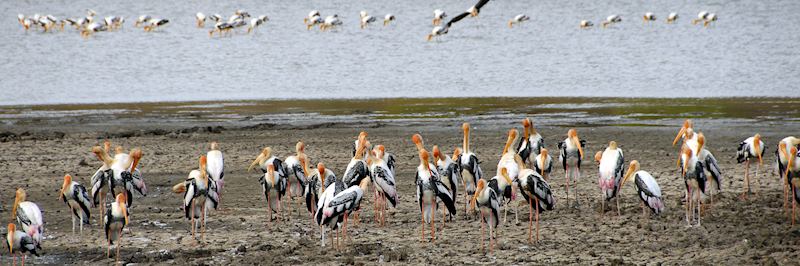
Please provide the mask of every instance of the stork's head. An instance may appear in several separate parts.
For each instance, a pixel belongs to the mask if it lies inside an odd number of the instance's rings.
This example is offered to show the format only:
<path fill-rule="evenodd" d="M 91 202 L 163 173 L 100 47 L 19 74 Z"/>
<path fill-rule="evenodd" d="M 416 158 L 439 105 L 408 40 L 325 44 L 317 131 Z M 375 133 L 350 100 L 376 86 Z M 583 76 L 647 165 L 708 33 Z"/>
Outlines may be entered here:
<path fill-rule="evenodd" d="M 508 135 L 506 143 L 503 150 L 503 154 L 508 153 L 512 145 L 517 138 L 519 133 L 518 133 L 517 129 L 511 129 L 508 131 Z"/>
<path fill-rule="evenodd" d="M 296 144 L 296 152 L 299 154 L 304 153 L 305 145 L 302 141 L 298 141 Z"/>
<path fill-rule="evenodd" d="M 792 171 L 794 166 L 797 155 L 798 150 L 796 146 L 792 146 L 789 150 L 789 155 L 787 159 L 788 163 L 787 162 L 787 167 L 786 171 L 785 176 L 788 177 L 789 172 Z"/>
<path fill-rule="evenodd" d="M 424 149 L 423 149 L 419 151 L 420 161 L 421 166 L 423 166 L 423 168 L 429 171 L 430 171 L 429 164 L 428 165 L 429 160 L 429 156 L 430 156 L 428 151 Z"/>
<path fill-rule="evenodd" d="M 64 198 L 64 194 L 67 189 L 72 182 L 72 178 L 71 175 L 68 174 L 64 176 L 64 179 L 59 196 L 59 200 L 61 200 Z"/>
<path fill-rule="evenodd" d="M 420 134 L 414 134 L 412 137 L 412 141 L 416 146 L 419 152 L 420 151 L 424 150 L 424 145 L 423 140 Z"/>
<path fill-rule="evenodd" d="M 640 170 L 640 166 L 638 161 L 636 160 L 632 160 L 624 178 L 622 180 L 620 184 L 619 189 L 621 190 L 625 183 L 630 180 L 631 176 L 636 172 Z"/>
<path fill-rule="evenodd" d="M 320 162 L 317 166 L 317 170 L 319 174 L 320 178 L 320 182 L 323 186 L 322 187 L 323 192 L 325 188 L 325 186 L 324 188 L 326 173 L 326 169 L 324 164 Z"/>
<path fill-rule="evenodd" d="M 462 152 L 461 148 L 455 148 L 453 154 L 451 158 L 452 160 L 457 161 Z"/>
<path fill-rule="evenodd" d="M 254 167 L 257 165 L 263 164 L 266 160 L 270 158 L 271 154 L 271 147 L 267 147 L 263 149 L 262 149 L 261 153 L 258 155 L 248 168 L 248 172 L 249 171 Z"/>
<path fill-rule="evenodd" d="M 477 201 L 478 196 L 486 189 L 487 184 L 485 179 L 479 179 L 478 183 L 476 185 L 476 190 L 471 200 L 470 201 L 470 211 L 473 213 L 476 207 Z"/>
<path fill-rule="evenodd" d="M 678 140 L 685 136 L 687 129 L 691 129 L 693 126 L 691 120 L 687 119 L 686 119 L 683 124 L 683 125 L 676 136 L 676 137 L 673 142 L 673 146 L 677 144 Z"/>
<path fill-rule="evenodd" d="M 122 212 L 125 220 L 125 225 L 128 225 L 129 221 L 127 208 L 126 204 L 127 200 L 127 196 L 123 193 L 119 193 L 116 197 L 116 201 Z"/>

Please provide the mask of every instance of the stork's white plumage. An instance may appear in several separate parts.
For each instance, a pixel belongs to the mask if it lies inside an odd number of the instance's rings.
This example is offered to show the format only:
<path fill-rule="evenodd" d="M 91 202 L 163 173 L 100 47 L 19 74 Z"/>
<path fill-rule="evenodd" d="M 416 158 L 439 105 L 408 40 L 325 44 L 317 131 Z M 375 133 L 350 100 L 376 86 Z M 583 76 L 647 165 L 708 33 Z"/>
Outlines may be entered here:
<path fill-rule="evenodd" d="M 440 25 L 442 20 L 447 17 L 447 15 L 444 11 L 439 9 L 435 9 L 433 13 L 434 13 L 432 25 L 436 26 Z"/>
<path fill-rule="evenodd" d="M 493 242 L 496 242 L 495 234 L 495 230 L 499 223 L 499 211 L 500 205 L 495 191 L 491 186 L 497 186 L 495 178 L 488 182 L 481 178 L 476 185 L 476 190 L 470 202 L 470 210 L 474 211 L 477 206 L 480 211 L 480 215 L 481 231 L 480 235 L 481 241 L 481 250 L 484 250 L 484 223 L 489 225 L 489 245 L 490 251 L 491 253 L 494 247 Z"/>
<path fill-rule="evenodd" d="M 208 175 L 212 182 L 214 182 L 220 199 L 219 200 L 221 203 L 222 192 L 225 183 L 224 178 L 224 156 L 219 148 L 219 144 L 216 142 L 210 142 L 210 150 L 206 153 L 207 160 L 206 171 Z"/>
<path fill-rule="evenodd" d="M 147 21 L 145 27 L 144 25 L 144 29 L 147 33 L 148 32 L 154 31 L 166 25 L 170 22 L 168 19 L 152 18 L 151 19 Z"/>
<path fill-rule="evenodd" d="M 501 169 L 506 169 L 509 178 L 502 178 L 498 179 L 498 187 L 497 196 L 502 206 L 513 201 L 516 197 L 515 188 L 510 181 L 515 180 L 518 176 L 520 169 L 517 158 L 519 157 L 512 145 L 516 142 L 518 136 L 518 132 L 515 128 L 508 131 L 507 140 L 502 152 L 502 155 L 497 166 L 497 176 L 500 176 Z M 504 223 L 506 222 L 508 209 L 507 206 L 504 210 Z M 518 212 L 515 212 L 515 217 L 518 222 Z"/>
<path fill-rule="evenodd" d="M 197 240 L 195 232 L 198 227 L 201 232 L 201 240 L 204 240 L 206 220 L 208 208 L 217 209 L 219 200 L 218 188 L 215 181 L 209 178 L 209 174 L 206 169 L 217 167 L 209 167 L 207 156 L 201 156 L 199 160 L 199 165 L 198 169 L 192 170 L 185 181 L 175 185 L 172 189 L 174 193 L 178 194 L 183 193 L 183 207 L 185 217 L 190 220 L 191 234 L 193 240 Z"/>
<path fill-rule="evenodd" d="M 578 203 L 579 199 L 578 195 L 577 182 L 580 177 L 580 168 L 584 153 L 583 148 L 585 142 L 579 139 L 576 129 L 570 129 L 567 134 L 567 138 L 558 144 L 558 148 L 560 149 L 559 160 L 564 169 L 566 182 L 565 183 L 567 205 L 569 205 L 569 190 L 570 183 L 574 182 L 575 184 L 574 190 L 576 197 L 576 204 Z"/>
<path fill-rule="evenodd" d="M 387 14 L 384 16 L 384 20 L 383 25 L 386 26 L 391 22 L 395 20 L 395 16 L 392 14 Z"/>
<path fill-rule="evenodd" d="M 517 15 L 508 22 L 508 27 L 511 28 L 513 27 L 513 24 L 521 24 L 522 22 L 530 20 L 530 17 L 526 15 L 522 14 L 518 14 L 520 15 Z"/>
<path fill-rule="evenodd" d="M 378 220 L 379 219 L 381 227 L 385 224 L 387 204 L 387 199 L 393 208 L 398 204 L 398 197 L 395 179 L 393 170 L 389 167 L 388 163 L 384 160 L 385 148 L 383 145 L 377 145 L 373 150 L 372 157 L 368 158 L 370 174 L 375 185 L 377 195 L 376 199 L 376 208 L 380 214 L 375 214 Z"/>
<path fill-rule="evenodd" d="M 83 224 L 90 224 L 90 209 L 92 205 L 89 195 L 85 187 L 72 180 L 72 176 L 68 175 L 64 175 L 64 181 L 61 188 L 60 197 L 69 208 L 72 213 L 71 219 L 72 223 L 72 232 L 75 233 L 76 221 L 77 220 L 82 234 Z"/>
<path fill-rule="evenodd" d="M 601 24 L 603 28 L 607 27 L 609 25 L 623 21 L 619 15 L 614 14 L 607 17 Z"/>
<path fill-rule="evenodd" d="M 549 152 L 546 148 L 542 148 L 540 153 L 535 157 L 533 163 L 534 167 L 533 169 L 538 173 L 546 180 L 548 180 L 553 167 L 553 160 L 549 153 Z"/>
<path fill-rule="evenodd" d="M 619 187 L 620 193 L 623 188 L 625 183 L 633 177 L 637 192 L 640 199 L 643 212 L 643 215 L 646 215 L 646 211 L 645 206 L 647 206 L 653 213 L 657 215 L 663 212 L 665 206 L 663 201 L 660 187 L 654 177 L 646 171 L 640 170 L 640 163 L 636 160 L 632 160 L 625 176 L 622 180 Z"/>
<path fill-rule="evenodd" d="M 16 225 L 12 223 L 8 223 L 7 232 L 6 243 L 9 250 L 12 255 L 13 253 L 13 265 L 16 265 L 17 259 L 17 253 L 20 253 L 22 256 L 22 265 L 24 265 L 26 256 L 25 253 L 32 254 L 36 256 L 39 256 L 36 250 L 36 246 L 35 242 L 32 237 L 25 232 L 17 230 Z"/>
<path fill-rule="evenodd" d="M 42 213 L 38 205 L 30 201 L 26 201 L 27 197 L 26 191 L 21 188 L 17 188 L 15 195 L 15 200 L 12 209 L 12 219 L 15 217 L 17 221 L 25 232 L 32 237 L 34 244 L 37 249 L 41 249 L 41 243 L 43 239 L 44 229 L 44 221 Z"/>
<path fill-rule="evenodd" d="M 619 204 L 619 194 L 618 196 L 619 186 L 624 174 L 624 157 L 622 149 L 620 149 L 615 141 L 611 141 L 606 149 L 602 152 L 598 152 L 596 156 L 596 160 L 599 161 L 599 176 L 598 181 L 600 189 L 602 193 L 601 200 L 601 213 L 605 213 L 605 202 L 610 200 L 616 197 L 617 209 L 618 215 L 621 215 Z"/>
<path fill-rule="evenodd" d="M 707 11 L 702 11 L 698 13 L 697 18 L 692 20 L 692 24 L 696 24 L 701 21 L 705 21 L 709 15 L 710 13 Z"/>
<path fill-rule="evenodd" d="M 139 26 L 144 24 L 152 18 L 151 16 L 147 15 L 142 15 L 138 17 L 134 24 L 136 26 L 134 27 L 139 27 Z"/>
<path fill-rule="evenodd" d="M 737 149 L 737 163 L 745 163 L 744 191 L 741 197 L 746 198 L 751 191 L 749 179 L 749 168 L 751 160 L 758 159 L 758 162 L 756 170 L 755 177 L 757 180 L 760 169 L 760 166 L 764 164 L 762 158 L 764 151 L 765 144 L 761 139 L 761 134 L 755 134 L 755 135 L 746 139 L 740 143 Z"/>
<path fill-rule="evenodd" d="M 325 18 L 322 24 L 320 24 L 320 30 L 326 31 L 327 30 L 333 29 L 338 26 L 343 24 L 343 22 L 339 19 L 337 14 L 333 14 L 335 15 L 328 16 Z"/>
<path fill-rule="evenodd" d="M 789 152 L 791 147 L 800 147 L 800 139 L 793 136 L 788 137 L 784 138 L 779 142 L 778 147 L 776 151 L 776 163 L 778 168 L 779 176 L 783 180 L 784 188 L 784 212 L 788 212 L 788 200 L 789 194 L 790 180 L 785 176 L 788 165 L 788 161 L 791 156 Z"/>
<path fill-rule="evenodd" d="M 107 257 L 110 257 L 110 250 L 112 244 L 116 243 L 116 250 L 115 265 L 119 260 L 119 255 L 121 247 L 121 239 L 123 230 L 129 223 L 128 213 L 126 203 L 127 200 L 125 194 L 118 194 L 115 201 L 112 203 L 104 216 L 103 221 L 105 234 L 108 245 L 107 252 Z"/>
<path fill-rule="evenodd" d="M 579 25 L 581 26 L 579 27 L 583 29 L 592 27 L 594 25 L 591 21 L 585 20 L 581 20 Z"/>
<path fill-rule="evenodd" d="M 483 174 L 480 166 L 480 162 L 476 154 L 470 150 L 470 134 L 471 128 L 469 123 L 462 123 L 463 136 L 462 149 L 461 151 L 456 150 L 455 154 L 460 154 L 456 160 L 460 165 L 462 181 L 465 193 L 464 210 L 465 216 L 467 213 L 467 203 L 474 194 L 476 190 L 477 181 L 483 178 Z"/>
<path fill-rule="evenodd" d="M 672 12 L 667 16 L 667 20 L 666 18 L 667 23 L 674 23 L 679 17 L 678 13 L 674 12 Z"/>
<path fill-rule="evenodd" d="M 363 29 L 369 25 L 371 23 L 375 22 L 376 20 L 376 18 L 372 16 L 368 15 L 364 15 L 366 16 L 362 16 L 360 20 L 360 25 L 361 29 Z"/>
<path fill-rule="evenodd" d="M 651 12 L 646 12 L 643 16 L 643 21 L 646 22 L 655 21 L 657 19 L 655 15 Z"/>
<path fill-rule="evenodd" d="M 522 122 L 523 126 L 523 135 L 517 147 L 517 152 L 521 158 L 523 162 L 527 163 L 531 162 L 531 160 L 536 158 L 544 147 L 544 141 L 542 137 L 536 130 L 533 126 L 532 122 L 529 118 L 525 118 Z"/>
<path fill-rule="evenodd" d="M 200 12 L 196 13 L 196 24 L 198 28 L 203 28 L 206 20 L 207 20 L 207 16 L 204 14 Z"/>

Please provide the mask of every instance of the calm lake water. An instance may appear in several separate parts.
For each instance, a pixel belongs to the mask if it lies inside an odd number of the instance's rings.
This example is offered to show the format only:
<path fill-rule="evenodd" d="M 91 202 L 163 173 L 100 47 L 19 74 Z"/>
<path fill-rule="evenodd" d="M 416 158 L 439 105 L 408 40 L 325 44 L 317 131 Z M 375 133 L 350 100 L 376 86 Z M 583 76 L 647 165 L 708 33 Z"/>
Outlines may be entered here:
<path fill-rule="evenodd" d="M 440 41 L 426 42 L 433 9 L 442 8 L 452 17 L 477 1 L 236 1 L 147 1 L 3 1 L 0 6 L 4 18 L 0 20 L 0 49 L 4 52 L 0 60 L 0 105 L 33 105 L 40 104 L 264 99 L 424 97 L 541 96 L 674 97 L 783 96 L 800 97 L 800 33 L 794 25 L 800 25 L 800 2 L 792 0 L 764 1 L 749 0 L 675 1 L 493 1 L 484 7 L 478 19 L 470 18 L 456 24 Z M 95 9 L 100 17 L 119 14 L 129 20 L 120 32 L 100 33 L 84 41 L 74 29 L 56 33 L 25 32 L 16 21 L 16 14 L 52 14 L 60 18 L 84 16 L 86 7 Z M 238 34 L 230 38 L 209 38 L 207 30 L 194 27 L 195 12 L 229 14 L 241 7 L 255 16 L 265 14 L 271 19 L 253 35 Z M 311 9 L 319 9 L 323 16 L 338 13 L 345 24 L 335 32 L 307 31 L 301 21 Z M 172 23 L 158 32 L 146 33 L 131 24 L 141 13 L 170 19 Z M 380 21 L 364 31 L 358 28 L 358 12 L 363 9 L 380 18 L 390 12 L 398 18 L 392 26 L 382 27 Z M 580 30 L 577 23 L 583 18 L 598 23 L 610 14 L 620 14 L 624 21 L 607 29 Z M 720 20 L 708 28 L 689 23 L 702 9 L 717 13 Z M 505 23 L 520 12 L 533 17 L 529 22 L 510 30 Z M 640 16 L 649 10 L 657 15 L 659 21 L 645 25 Z M 663 23 L 668 12 L 678 12 L 681 17 L 675 25 Z"/>

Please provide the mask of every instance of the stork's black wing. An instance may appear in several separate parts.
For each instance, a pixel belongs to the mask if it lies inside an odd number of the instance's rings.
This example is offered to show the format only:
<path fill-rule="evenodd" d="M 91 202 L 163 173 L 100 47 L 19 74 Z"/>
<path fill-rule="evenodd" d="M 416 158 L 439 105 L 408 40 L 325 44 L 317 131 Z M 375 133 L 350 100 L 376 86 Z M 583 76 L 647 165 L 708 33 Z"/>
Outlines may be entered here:
<path fill-rule="evenodd" d="M 452 24 L 457 22 L 471 14 L 469 12 L 465 12 L 456 16 L 449 20 L 446 24 L 446 28 L 450 28 Z"/>
<path fill-rule="evenodd" d="M 475 6 L 476 9 L 480 10 L 483 6 L 489 2 L 489 0 L 480 0 Z"/>

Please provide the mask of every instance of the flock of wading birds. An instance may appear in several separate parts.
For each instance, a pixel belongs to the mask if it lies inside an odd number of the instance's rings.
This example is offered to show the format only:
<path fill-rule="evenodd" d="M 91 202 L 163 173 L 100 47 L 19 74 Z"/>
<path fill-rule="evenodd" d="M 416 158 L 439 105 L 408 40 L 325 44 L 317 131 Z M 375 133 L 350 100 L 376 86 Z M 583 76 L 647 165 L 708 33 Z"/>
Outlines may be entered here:
<path fill-rule="evenodd" d="M 548 180 L 555 162 L 561 163 L 565 172 L 566 203 L 569 207 L 569 191 L 572 184 L 576 205 L 578 200 L 577 182 L 580 177 L 581 162 L 584 157 L 584 141 L 580 140 L 575 129 L 570 129 L 565 139 L 556 145 L 560 152 L 557 161 L 553 159 L 530 119 L 524 119 L 522 137 L 516 128 L 510 130 L 495 174 L 491 177 L 484 175 L 477 155 L 470 148 L 470 124 L 463 123 L 463 145 L 448 156 L 436 145 L 429 153 L 419 133 L 411 137 L 418 150 L 420 162 L 416 170 L 416 193 L 421 219 L 420 239 L 425 242 L 426 224 L 430 224 L 430 242 L 435 241 L 437 211 L 441 212 L 440 225 L 456 216 L 458 191 L 463 189 L 465 215 L 473 218 L 480 214 L 482 250 L 484 246 L 484 227 L 488 225 L 489 251 L 493 250 L 501 205 L 505 214 L 518 193 L 522 195 L 529 210 L 529 242 L 533 241 L 533 223 L 536 222 L 536 241 L 539 239 L 539 214 L 554 208 L 556 203 Z M 295 153 L 282 160 L 274 155 L 270 147 L 264 148 L 247 170 L 258 168 L 263 172 L 259 179 L 268 208 L 269 224 L 283 220 L 281 203 L 285 196 L 304 198 L 309 215 L 320 229 L 321 245 L 325 246 L 326 227 L 336 232 L 336 249 L 340 247 L 338 237 L 340 231 L 347 241 L 348 218 L 353 215 L 357 222 L 361 203 L 366 193 L 372 193 L 374 217 L 378 226 L 384 226 L 390 204 L 394 208 L 398 202 L 395 178 L 395 157 L 382 145 L 372 145 L 362 131 L 353 145 L 353 156 L 340 179 L 321 161 L 312 169 L 302 141 L 297 143 Z M 96 146 L 91 149 L 102 164 L 91 178 L 91 189 L 86 188 L 65 174 L 59 198 L 71 209 L 74 234 L 76 225 L 82 230 L 84 224 L 90 224 L 90 208 L 98 207 L 108 244 L 107 257 L 114 243 L 118 260 L 123 230 L 129 223 L 128 209 L 133 203 L 133 192 L 146 196 L 147 190 L 139 164 L 144 152 L 137 148 L 127 153 L 119 146 L 111 156 L 111 142 L 105 141 L 104 147 Z M 686 119 L 672 145 L 683 139 L 678 165 L 686 186 L 686 220 L 689 227 L 700 225 L 701 206 L 708 193 L 713 204 L 713 189 L 719 190 L 722 176 L 714 156 L 704 147 L 705 139 L 703 133 L 696 132 L 691 121 Z M 182 194 L 182 207 L 190 224 L 193 241 L 197 240 L 196 231 L 200 229 L 200 238 L 204 240 L 207 209 L 218 208 L 224 187 L 224 157 L 217 143 L 213 141 L 207 154 L 200 156 L 198 168 L 190 172 L 187 179 L 172 188 L 173 193 Z M 612 140 L 606 149 L 594 155 L 599 167 L 598 181 L 601 194 L 601 213 L 605 212 L 605 203 L 615 198 L 619 216 L 620 210 L 618 194 L 625 183 L 633 180 L 644 216 L 648 209 L 657 216 L 664 210 L 661 190 L 654 176 L 641 169 L 638 160 L 631 160 L 626 172 L 623 150 Z M 8 224 L 7 244 L 16 264 L 16 253 L 28 253 L 36 255 L 41 246 L 44 222 L 38 205 L 26 200 L 26 191 L 19 187 L 11 213 L 18 222 Z M 779 142 L 776 157 L 780 174 L 784 179 L 784 206 L 786 210 L 789 188 L 793 196 L 791 219 L 794 226 L 795 207 L 800 198 L 800 154 L 800 138 L 786 137 Z M 737 161 L 745 164 L 743 200 L 749 193 L 749 164 L 755 161 L 760 168 L 765 148 L 764 140 L 757 134 L 739 143 Z M 115 200 L 106 203 L 109 196 Z"/>
<path fill-rule="evenodd" d="M 36 14 L 28 17 L 22 14 L 18 14 L 18 21 L 26 31 L 32 28 L 39 28 L 44 32 L 52 32 L 56 29 L 63 31 L 66 24 L 72 25 L 85 38 L 95 33 L 105 31 L 114 31 L 122 28 L 126 18 L 119 16 L 108 16 L 100 21 L 95 21 L 96 12 L 88 8 L 86 17 L 59 19 L 53 16 Z M 204 28 L 206 21 L 215 22 L 209 34 L 212 38 L 215 32 L 220 36 L 231 35 L 236 29 L 247 28 L 248 34 L 270 19 L 264 15 L 254 18 L 246 11 L 238 9 L 227 20 L 220 14 L 207 15 L 199 12 L 195 15 L 197 27 Z M 440 9 L 434 10 L 432 23 L 434 27 L 427 36 L 428 40 L 448 33 L 451 26 L 455 23 L 467 17 L 477 17 L 482 7 L 487 4 L 490 0 L 480 0 L 475 4 L 465 11 L 450 19 L 442 26 L 444 19 L 448 17 L 447 13 Z M 303 22 L 309 30 L 317 25 L 321 31 L 335 29 L 341 26 L 343 22 L 336 13 L 323 18 L 319 10 L 311 10 Z M 134 23 L 135 27 L 143 26 L 144 31 L 150 32 L 167 25 L 170 21 L 166 19 L 153 17 L 149 15 L 140 15 Z M 691 23 L 695 24 L 702 22 L 705 27 L 717 20 L 717 14 L 702 10 Z M 360 11 L 359 18 L 359 25 L 362 30 L 377 21 L 376 17 L 369 15 L 367 11 Z M 615 14 L 608 17 L 600 23 L 604 28 L 608 26 L 622 21 L 622 16 Z M 527 21 L 531 18 L 523 13 L 515 16 L 508 21 L 508 27 Z M 642 16 L 643 22 L 651 22 L 658 18 L 651 12 L 647 12 Z M 666 23 L 674 23 L 679 17 L 678 13 L 672 12 L 666 18 Z M 385 14 L 383 22 L 384 26 L 389 25 L 396 17 L 392 14 Z M 594 24 L 588 20 L 581 20 L 579 24 L 580 28 L 591 28 Z"/>

